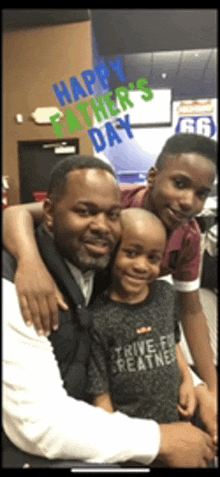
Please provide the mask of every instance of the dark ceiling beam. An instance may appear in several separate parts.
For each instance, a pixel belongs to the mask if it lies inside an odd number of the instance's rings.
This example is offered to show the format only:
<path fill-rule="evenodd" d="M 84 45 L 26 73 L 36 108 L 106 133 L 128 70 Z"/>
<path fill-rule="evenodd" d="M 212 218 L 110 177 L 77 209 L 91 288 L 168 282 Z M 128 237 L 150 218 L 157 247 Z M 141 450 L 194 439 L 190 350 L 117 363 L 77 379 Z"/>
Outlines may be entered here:
<path fill-rule="evenodd" d="M 14 30 L 18 29 L 29 28 L 67 23 L 72 23 L 90 20 L 90 11 L 86 9 L 23 9 L 4 9 L 2 16 L 2 26 L 4 31 Z"/>

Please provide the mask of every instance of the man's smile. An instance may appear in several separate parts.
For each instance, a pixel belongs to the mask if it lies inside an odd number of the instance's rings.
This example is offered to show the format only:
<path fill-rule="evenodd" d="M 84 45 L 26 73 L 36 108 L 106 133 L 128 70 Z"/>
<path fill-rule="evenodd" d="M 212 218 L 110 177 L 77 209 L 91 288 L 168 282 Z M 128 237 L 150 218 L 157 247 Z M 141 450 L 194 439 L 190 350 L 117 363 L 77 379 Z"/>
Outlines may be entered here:
<path fill-rule="evenodd" d="M 109 242 L 101 240 L 96 240 L 92 241 L 85 241 L 84 244 L 85 248 L 87 249 L 89 253 L 91 253 L 99 255 L 104 255 L 109 253 L 110 249 L 110 247 Z"/>
<path fill-rule="evenodd" d="M 92 235 L 86 234 L 82 239 L 83 246 L 85 247 L 88 252 L 89 253 L 97 255 L 102 255 L 109 254 L 113 246 L 111 240 L 107 237 L 102 237 L 97 235 Z"/>

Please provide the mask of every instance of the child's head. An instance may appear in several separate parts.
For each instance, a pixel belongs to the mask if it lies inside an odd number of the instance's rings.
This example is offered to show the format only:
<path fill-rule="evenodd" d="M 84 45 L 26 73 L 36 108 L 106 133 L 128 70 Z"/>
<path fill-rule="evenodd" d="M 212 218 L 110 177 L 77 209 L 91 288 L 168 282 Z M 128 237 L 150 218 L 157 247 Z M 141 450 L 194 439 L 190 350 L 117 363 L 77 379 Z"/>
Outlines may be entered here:
<path fill-rule="evenodd" d="M 213 184 L 216 170 L 217 146 L 216 141 L 201 135 L 184 133 L 185 134 L 176 134 L 167 140 L 153 168 L 148 173 L 149 194 L 147 208 L 160 217 L 169 232 L 181 226 L 181 225 L 200 213 Z"/>
<path fill-rule="evenodd" d="M 114 296 L 120 299 L 117 301 L 123 301 L 133 303 L 142 301 L 148 296 L 149 290 L 149 284 L 159 276 L 160 272 L 161 264 L 165 249 L 167 237 L 166 231 L 164 226 L 160 219 L 150 212 L 140 208 L 130 208 L 122 211 L 121 215 L 122 221 L 122 234 L 121 241 L 117 250 L 112 270 Z"/>

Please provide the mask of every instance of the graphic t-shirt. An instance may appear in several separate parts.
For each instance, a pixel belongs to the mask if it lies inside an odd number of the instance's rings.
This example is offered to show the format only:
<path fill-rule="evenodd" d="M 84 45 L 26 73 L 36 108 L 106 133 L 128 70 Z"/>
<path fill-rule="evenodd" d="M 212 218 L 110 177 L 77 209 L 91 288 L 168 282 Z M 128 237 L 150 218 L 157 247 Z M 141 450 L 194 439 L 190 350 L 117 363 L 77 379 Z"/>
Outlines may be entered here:
<path fill-rule="evenodd" d="M 162 280 L 154 282 L 150 296 L 144 303 L 132 305 L 114 302 L 109 297 L 107 291 L 97 298 L 92 308 L 91 349 L 88 373 L 88 393 L 94 395 L 106 393 L 110 393 L 113 399 L 114 408 L 128 415 L 156 420 L 158 423 L 167 422 L 173 422 L 178 420 L 178 415 L 176 407 L 178 401 L 179 385 L 179 371 L 176 359 L 176 344 L 179 340 L 178 315 L 178 310 L 172 285 Z M 148 335 L 138 335 L 137 328 L 151 326 L 153 331 Z"/>

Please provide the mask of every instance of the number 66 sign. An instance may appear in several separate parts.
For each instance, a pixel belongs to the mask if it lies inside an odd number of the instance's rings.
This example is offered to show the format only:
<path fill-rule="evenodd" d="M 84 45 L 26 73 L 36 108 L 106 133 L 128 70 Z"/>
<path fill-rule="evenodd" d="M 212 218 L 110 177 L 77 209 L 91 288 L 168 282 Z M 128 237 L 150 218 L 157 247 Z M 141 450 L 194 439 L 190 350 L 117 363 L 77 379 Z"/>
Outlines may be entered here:
<path fill-rule="evenodd" d="M 200 134 L 209 137 L 215 136 L 214 135 L 216 131 L 216 127 L 212 116 L 202 116 L 200 117 L 196 116 L 193 116 L 189 117 L 180 117 L 175 130 L 176 133 L 193 133 Z"/>

